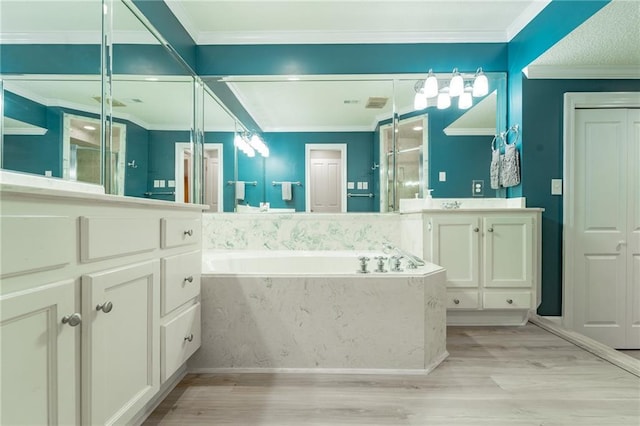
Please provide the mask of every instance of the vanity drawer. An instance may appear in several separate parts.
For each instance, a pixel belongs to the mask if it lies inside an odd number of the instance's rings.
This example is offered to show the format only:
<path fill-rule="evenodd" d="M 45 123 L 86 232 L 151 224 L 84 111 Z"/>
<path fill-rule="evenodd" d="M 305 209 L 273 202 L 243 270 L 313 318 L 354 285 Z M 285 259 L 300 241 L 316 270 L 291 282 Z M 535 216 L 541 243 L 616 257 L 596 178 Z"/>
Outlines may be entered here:
<path fill-rule="evenodd" d="M 76 226 L 72 218 L 65 216 L 2 216 L 0 220 L 0 232 L 2 236 L 0 276 L 4 277 L 64 267 L 74 261 L 75 253 Z"/>
<path fill-rule="evenodd" d="M 483 307 L 487 309 L 527 309 L 531 308 L 531 292 L 525 291 L 506 291 L 502 292 L 498 292 L 484 293 L 484 300 Z"/>
<path fill-rule="evenodd" d="M 161 245 L 162 249 L 180 246 L 200 243 L 201 237 L 201 219 L 171 218 L 163 218 L 161 221 Z"/>
<path fill-rule="evenodd" d="M 173 374 L 201 345 L 201 304 L 197 303 L 161 327 L 161 382 L 163 382 Z"/>
<path fill-rule="evenodd" d="M 479 305 L 478 291 L 457 291 L 455 292 L 447 292 L 446 309 L 478 309 Z"/>
<path fill-rule="evenodd" d="M 196 251 L 163 258 L 161 261 L 161 281 L 162 315 L 165 315 L 200 294 L 200 283 L 202 264 L 202 255 L 200 250 Z"/>
<path fill-rule="evenodd" d="M 117 257 L 154 250 L 158 248 L 159 238 L 157 219 L 121 217 L 80 217 L 80 256 L 83 263 L 108 258 Z"/>

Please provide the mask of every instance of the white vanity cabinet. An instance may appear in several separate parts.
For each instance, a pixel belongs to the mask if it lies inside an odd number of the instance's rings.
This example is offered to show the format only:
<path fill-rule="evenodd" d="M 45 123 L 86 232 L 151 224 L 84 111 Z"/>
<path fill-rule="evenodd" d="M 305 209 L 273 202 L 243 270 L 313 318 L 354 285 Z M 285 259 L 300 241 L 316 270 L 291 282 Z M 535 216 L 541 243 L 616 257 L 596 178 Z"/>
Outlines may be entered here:
<path fill-rule="evenodd" d="M 537 308 L 540 302 L 540 209 L 506 209 L 502 210 L 465 210 L 424 212 L 424 259 L 444 267 L 447 272 L 447 293 L 448 323 L 463 325 L 495 325 L 518 324 L 525 323 L 530 310 Z"/>
<path fill-rule="evenodd" d="M 156 398 L 182 374 L 178 371 L 200 343 L 199 304 L 201 261 L 201 206 L 91 194 L 83 194 L 1 185 L 0 198 L 2 205 L 1 225 L 0 346 L 1 371 L 0 380 L 0 424 L 127 424 L 139 422 Z M 163 244 L 164 223 L 169 225 L 171 244 Z M 168 325 L 172 335 L 171 340 L 161 339 Z"/>
<path fill-rule="evenodd" d="M 23 424 L 34 425 L 59 424 L 77 424 L 76 402 L 78 397 L 76 386 L 78 359 L 76 355 L 76 345 L 80 338 L 79 327 L 81 319 L 74 302 L 75 284 L 72 279 L 60 282 L 42 285 L 36 288 L 0 296 L 0 367 L 2 388 L 0 394 L 0 424 L 5 425 Z M 61 323 L 64 317 L 66 324 Z"/>

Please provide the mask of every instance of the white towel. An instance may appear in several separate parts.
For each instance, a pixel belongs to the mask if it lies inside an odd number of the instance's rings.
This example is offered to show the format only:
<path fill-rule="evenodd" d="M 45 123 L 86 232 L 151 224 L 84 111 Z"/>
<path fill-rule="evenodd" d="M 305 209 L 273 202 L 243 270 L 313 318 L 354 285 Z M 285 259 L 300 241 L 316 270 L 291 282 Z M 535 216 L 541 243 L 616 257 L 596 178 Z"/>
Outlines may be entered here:
<path fill-rule="evenodd" d="M 245 194 L 245 182 L 243 181 L 236 181 L 235 186 L 235 196 L 237 200 L 244 200 Z"/>
<path fill-rule="evenodd" d="M 286 201 L 290 201 L 292 198 L 292 186 L 291 182 L 283 182 L 281 183 L 282 191 L 282 200 Z"/>

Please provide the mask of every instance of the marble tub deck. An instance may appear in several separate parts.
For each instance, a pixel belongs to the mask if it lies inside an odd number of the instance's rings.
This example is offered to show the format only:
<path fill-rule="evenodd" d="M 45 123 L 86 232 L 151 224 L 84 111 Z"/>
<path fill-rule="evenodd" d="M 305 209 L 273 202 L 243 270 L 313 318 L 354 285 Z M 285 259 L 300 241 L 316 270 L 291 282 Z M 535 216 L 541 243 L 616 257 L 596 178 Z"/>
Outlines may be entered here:
<path fill-rule="evenodd" d="M 395 276 L 391 274 L 340 276 L 276 276 L 272 277 L 217 275 L 202 276 L 202 346 L 189 361 L 189 370 L 193 372 L 214 372 L 228 369 L 245 370 L 311 369 L 316 370 L 408 370 L 423 373 L 430 371 L 446 358 L 445 270 L 432 268 L 432 272 L 423 275 Z"/>

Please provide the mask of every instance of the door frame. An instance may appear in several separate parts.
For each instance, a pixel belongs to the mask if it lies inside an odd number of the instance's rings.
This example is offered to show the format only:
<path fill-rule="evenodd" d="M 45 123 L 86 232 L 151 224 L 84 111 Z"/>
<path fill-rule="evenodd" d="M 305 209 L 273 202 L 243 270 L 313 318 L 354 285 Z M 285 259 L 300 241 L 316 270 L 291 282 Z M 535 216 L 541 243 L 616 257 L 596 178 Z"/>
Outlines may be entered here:
<path fill-rule="evenodd" d="M 575 290 L 573 270 L 575 266 L 573 256 L 566 254 L 574 252 L 575 242 L 575 201 L 574 197 L 575 191 L 575 128 L 576 122 L 575 115 L 576 109 L 585 108 L 640 108 L 640 95 L 636 92 L 566 92 L 564 96 L 563 139 L 563 238 L 562 264 L 563 270 L 562 295 L 563 314 L 562 323 L 569 330 L 574 330 L 574 304 L 573 295 Z"/>
<path fill-rule="evenodd" d="M 208 151 L 217 151 L 218 159 L 218 189 L 217 194 L 218 208 L 218 212 L 223 212 L 224 210 L 223 199 L 224 201 L 224 185 L 223 178 L 224 174 L 223 171 L 224 167 L 223 154 L 223 143 L 204 143 L 203 152 L 205 153 Z M 205 175 L 204 171 L 202 175 Z"/>
<path fill-rule="evenodd" d="M 175 185 L 174 191 L 175 197 L 175 202 L 184 203 L 184 187 L 181 183 L 184 175 L 184 152 L 191 149 L 191 142 L 175 142 L 175 162 L 174 171 L 175 175 L 174 179 Z M 224 168 L 223 155 L 223 143 L 204 143 L 203 151 L 217 150 L 218 152 L 219 163 L 218 174 L 218 206 L 220 212 L 224 211 L 223 201 L 224 197 L 223 168 Z M 193 183 L 193 174 L 192 170 L 189 170 L 189 181 Z"/>
<path fill-rule="evenodd" d="M 347 213 L 347 143 L 323 143 L 317 144 L 313 143 L 305 144 L 305 212 L 311 212 L 311 175 L 310 177 L 311 171 L 310 163 L 311 157 L 311 151 L 316 150 L 320 150 L 339 151 L 341 159 L 341 213 Z"/>

